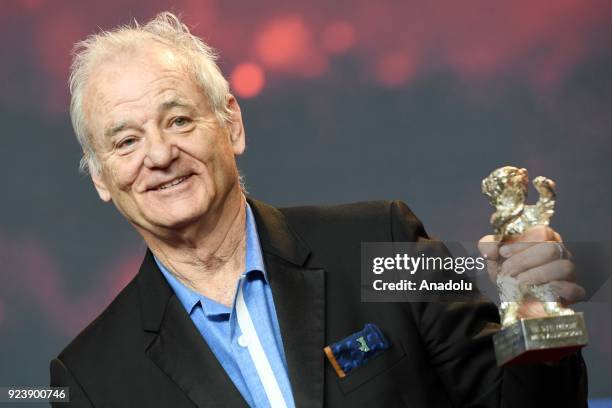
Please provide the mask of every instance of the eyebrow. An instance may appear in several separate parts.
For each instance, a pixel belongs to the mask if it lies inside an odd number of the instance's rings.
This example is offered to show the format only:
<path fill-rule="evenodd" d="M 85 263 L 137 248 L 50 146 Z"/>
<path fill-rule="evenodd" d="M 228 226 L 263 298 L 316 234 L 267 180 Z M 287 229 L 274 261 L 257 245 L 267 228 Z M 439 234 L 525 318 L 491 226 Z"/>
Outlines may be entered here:
<path fill-rule="evenodd" d="M 114 136 L 129 127 L 133 127 L 127 124 L 127 122 L 121 122 L 117 124 L 116 124 L 109 128 L 104 132 L 104 135 L 108 138 L 110 138 Z"/>
<path fill-rule="evenodd" d="M 172 99 L 163 103 L 162 103 L 158 109 L 158 112 L 162 113 L 176 107 L 181 107 L 186 108 L 193 109 L 192 105 L 186 101 L 179 99 Z"/>
<path fill-rule="evenodd" d="M 186 101 L 179 99 L 171 99 L 171 100 L 164 102 L 159 106 L 158 111 L 160 114 L 172 109 L 178 107 L 186 108 L 193 111 L 195 108 L 193 105 Z M 117 134 L 128 128 L 136 128 L 137 126 L 124 121 L 123 121 L 116 124 L 105 130 L 104 134 L 107 138 L 111 138 Z"/>

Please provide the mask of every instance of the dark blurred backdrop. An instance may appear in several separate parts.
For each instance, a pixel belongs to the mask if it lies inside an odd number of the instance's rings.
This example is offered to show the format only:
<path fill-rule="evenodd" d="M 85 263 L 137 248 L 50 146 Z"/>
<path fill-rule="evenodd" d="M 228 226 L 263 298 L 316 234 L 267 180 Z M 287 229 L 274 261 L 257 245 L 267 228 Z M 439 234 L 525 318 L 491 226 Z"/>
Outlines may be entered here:
<path fill-rule="evenodd" d="M 527 167 L 531 175 L 545 175 L 557 181 L 559 200 L 553 226 L 569 241 L 610 241 L 612 192 L 610 178 L 612 167 L 612 4 L 608 1 L 562 0 L 467 1 L 313 0 L 307 2 L 271 0 L 256 1 L 218 0 L 135 1 L 1 0 L 0 5 L 0 116 L 2 127 L 0 142 L 0 385 L 47 385 L 49 360 L 109 303 L 136 271 L 145 249 L 143 242 L 112 206 L 100 202 L 89 179 L 77 172 L 80 151 L 69 122 L 67 80 L 72 44 L 92 32 L 137 20 L 142 23 L 164 9 L 180 13 L 197 34 L 219 50 L 221 64 L 242 106 L 249 148 L 239 161 L 250 195 L 278 206 L 394 198 L 405 200 L 424 223 L 429 233 L 446 240 L 474 241 L 490 231 L 488 220 L 491 209 L 480 191 L 480 180 L 496 167 L 507 164 Z M 586 302 L 577 308 L 585 311 L 592 343 L 583 351 L 589 367 L 590 398 L 612 398 L 612 302 Z"/>

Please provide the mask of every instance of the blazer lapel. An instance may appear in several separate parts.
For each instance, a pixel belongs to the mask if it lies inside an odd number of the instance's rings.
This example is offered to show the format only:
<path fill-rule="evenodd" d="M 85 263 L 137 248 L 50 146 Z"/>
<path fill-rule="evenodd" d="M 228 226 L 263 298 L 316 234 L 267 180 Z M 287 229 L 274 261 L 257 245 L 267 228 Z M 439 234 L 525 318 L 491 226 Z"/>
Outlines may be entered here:
<path fill-rule="evenodd" d="M 324 392 L 324 360 L 323 349 L 325 345 L 325 270 L 308 268 L 304 266 L 311 250 L 290 230 L 282 213 L 276 209 L 260 202 L 249 198 L 248 200 L 254 212 L 268 276 L 272 291 L 284 347 L 294 399 L 297 407 L 322 407 Z"/>
<path fill-rule="evenodd" d="M 247 404 L 191 320 L 180 302 L 171 289 L 158 269 L 151 253 L 148 249 L 139 273 L 139 287 L 141 300 L 143 329 L 153 334 L 153 339 L 147 346 L 145 351 L 148 356 L 171 380 L 175 382 L 198 407 L 216 407 L 220 405 L 235 407 L 247 407 Z"/>

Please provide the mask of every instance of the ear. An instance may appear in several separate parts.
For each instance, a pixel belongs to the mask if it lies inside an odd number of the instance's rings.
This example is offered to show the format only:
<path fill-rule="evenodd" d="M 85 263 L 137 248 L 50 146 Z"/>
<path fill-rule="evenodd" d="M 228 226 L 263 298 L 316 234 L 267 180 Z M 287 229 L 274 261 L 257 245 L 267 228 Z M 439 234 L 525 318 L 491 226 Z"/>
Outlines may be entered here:
<path fill-rule="evenodd" d="M 230 140 L 234 154 L 237 155 L 241 155 L 245 149 L 245 134 L 240 107 L 236 99 L 233 95 L 230 95 L 227 103 L 228 111 L 230 112 L 229 129 L 230 135 Z"/>
<path fill-rule="evenodd" d="M 111 200 L 111 195 L 103 178 L 103 175 L 95 170 L 92 170 L 91 175 L 92 180 L 96 189 L 101 200 L 108 202 Z"/>

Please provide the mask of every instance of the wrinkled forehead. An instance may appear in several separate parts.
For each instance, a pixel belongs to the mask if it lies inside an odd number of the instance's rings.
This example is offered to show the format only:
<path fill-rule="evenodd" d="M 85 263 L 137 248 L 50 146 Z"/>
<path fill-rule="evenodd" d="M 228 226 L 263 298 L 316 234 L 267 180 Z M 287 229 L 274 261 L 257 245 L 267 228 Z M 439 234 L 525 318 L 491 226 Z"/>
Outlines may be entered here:
<path fill-rule="evenodd" d="M 179 99 L 190 102 L 195 105 L 201 104 L 202 94 L 185 64 L 185 58 L 167 47 L 155 44 L 149 44 L 140 50 L 128 49 L 100 61 L 91 72 L 83 94 L 83 110 L 93 133 L 98 133 L 103 125 L 110 120 L 109 116 L 116 115 L 122 111 L 143 112 L 152 109 L 152 104 L 164 103 L 166 99 Z"/>

